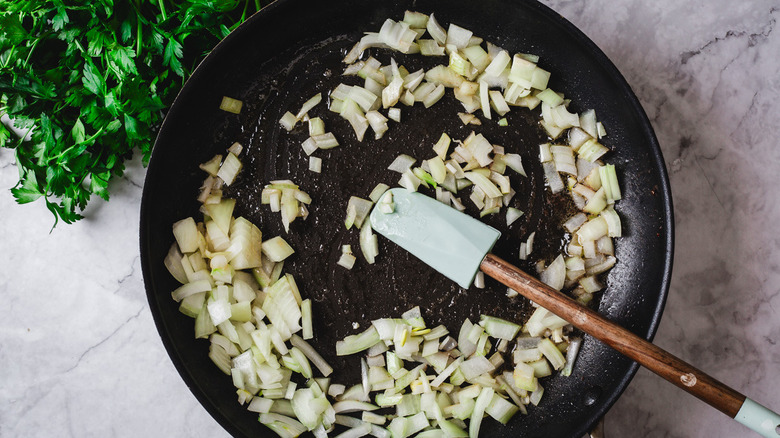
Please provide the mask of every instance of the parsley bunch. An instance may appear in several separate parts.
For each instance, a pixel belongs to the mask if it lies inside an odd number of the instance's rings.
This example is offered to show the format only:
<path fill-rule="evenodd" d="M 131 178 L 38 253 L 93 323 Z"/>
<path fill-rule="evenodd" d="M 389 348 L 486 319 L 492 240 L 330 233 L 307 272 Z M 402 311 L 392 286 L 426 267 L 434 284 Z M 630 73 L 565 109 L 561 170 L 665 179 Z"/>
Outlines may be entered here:
<path fill-rule="evenodd" d="M 108 184 L 111 179 L 123 174 L 125 161 L 137 150 L 142 154 L 144 165 L 148 162 L 153 142 L 167 107 L 171 104 L 186 78 L 206 53 L 249 15 L 262 7 L 260 1 L 224 0 L 94 0 L 90 1 L 0 0 L 0 115 L 7 114 L 31 139 L 25 142 L 0 123 L 0 147 L 14 148 L 20 180 L 11 191 L 18 203 L 26 203 L 42 199 L 57 221 L 69 223 L 77 220 L 93 194 L 109 200 Z"/>

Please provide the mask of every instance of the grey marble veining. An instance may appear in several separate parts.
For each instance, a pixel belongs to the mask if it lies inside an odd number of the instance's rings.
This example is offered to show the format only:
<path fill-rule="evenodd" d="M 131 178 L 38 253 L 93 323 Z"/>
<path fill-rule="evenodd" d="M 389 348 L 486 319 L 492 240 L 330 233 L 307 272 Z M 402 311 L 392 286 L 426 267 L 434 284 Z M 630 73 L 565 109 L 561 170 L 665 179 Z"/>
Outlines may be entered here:
<path fill-rule="evenodd" d="M 674 1 L 544 1 L 582 30 L 609 56 L 634 89 L 653 124 L 669 169 L 675 207 L 676 237 L 674 273 L 667 306 L 654 342 L 770 407 L 780 410 L 780 182 L 780 34 L 777 28 L 780 1 Z M 112 186 L 112 202 L 95 201 L 82 222 L 50 231 L 53 219 L 41 203 L 18 207 L 7 190 L 17 181 L 12 151 L 0 150 L 0 210 L 3 214 L 0 242 L 5 258 L 0 267 L 0 437 L 103 436 L 228 436 L 190 394 L 166 355 L 153 324 L 143 288 L 138 251 L 138 210 L 144 171 L 137 159 L 129 167 L 126 176 Z M 642 369 L 606 418 L 608 437 L 686 438 L 691 437 L 749 437 L 749 432 L 725 416 Z"/>

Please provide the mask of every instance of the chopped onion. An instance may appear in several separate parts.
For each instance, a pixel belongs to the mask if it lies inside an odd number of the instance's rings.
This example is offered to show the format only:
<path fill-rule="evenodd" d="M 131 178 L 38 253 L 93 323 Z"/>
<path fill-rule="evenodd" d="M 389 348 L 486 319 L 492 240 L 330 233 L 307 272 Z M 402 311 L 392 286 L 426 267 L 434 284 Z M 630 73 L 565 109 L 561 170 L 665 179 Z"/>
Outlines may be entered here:
<path fill-rule="evenodd" d="M 612 207 L 609 207 L 601 211 L 600 216 L 605 220 L 607 227 L 607 235 L 610 237 L 622 237 L 621 221 L 618 215 Z"/>
<path fill-rule="evenodd" d="M 416 159 L 410 156 L 405 154 L 400 154 L 388 167 L 388 169 L 402 174 L 408 171 L 416 161 Z"/>
<path fill-rule="evenodd" d="M 540 281 L 557 290 L 561 290 L 564 286 L 566 274 L 566 266 L 562 255 L 559 255 L 540 275 Z"/>
<path fill-rule="evenodd" d="M 294 251 L 290 245 L 280 236 L 277 236 L 262 243 L 262 252 L 272 261 L 279 262 L 285 259 L 294 253 Z"/>
<path fill-rule="evenodd" d="M 219 170 L 217 176 L 223 180 L 226 185 L 232 184 L 242 167 L 240 160 L 232 153 L 228 153 Z"/>
<path fill-rule="evenodd" d="M 565 364 L 566 360 L 558 348 L 549 339 L 545 338 L 539 342 L 538 348 L 542 353 L 550 362 L 556 370 L 560 370 Z"/>
<path fill-rule="evenodd" d="M 318 93 L 304 103 L 299 111 L 295 116 L 296 119 L 299 120 L 311 109 L 322 101 L 322 93 Z"/>
<path fill-rule="evenodd" d="M 224 111 L 236 114 L 240 114 L 243 105 L 242 101 L 227 96 L 223 96 L 221 103 L 219 108 Z"/>
<path fill-rule="evenodd" d="M 351 254 L 346 253 L 342 253 L 340 258 L 337 263 L 339 265 L 349 270 L 351 270 L 354 265 L 356 258 Z"/>
<path fill-rule="evenodd" d="M 447 41 L 448 34 L 443 27 L 439 25 L 435 18 L 433 13 L 429 16 L 426 28 L 435 41 L 441 45 L 446 45 Z"/>
<path fill-rule="evenodd" d="M 388 110 L 388 118 L 397 122 L 401 122 L 401 112 L 400 108 L 391 108 L 389 109 Z"/>
<path fill-rule="evenodd" d="M 570 376 L 575 362 L 582 344 L 582 338 L 574 338 L 569 340 L 569 345 L 566 352 L 566 363 L 564 367 L 561 371 L 561 375 L 566 377 Z"/>
<path fill-rule="evenodd" d="M 309 170 L 316 173 L 320 173 L 322 168 L 322 159 L 317 157 L 311 156 L 309 160 Z"/>
<path fill-rule="evenodd" d="M 461 27 L 454 24 L 450 24 L 447 31 L 446 42 L 447 46 L 451 44 L 460 49 L 467 47 L 470 39 L 473 34 L 471 31 Z M 436 35 L 431 34 L 436 38 Z M 429 21 L 430 24 L 430 18 Z"/>
<path fill-rule="evenodd" d="M 621 194 L 614 165 L 609 164 L 604 166 L 599 167 L 599 178 L 605 191 L 606 199 L 611 202 L 621 199 Z"/>
<path fill-rule="evenodd" d="M 485 411 L 492 400 L 495 392 L 492 388 L 486 387 L 481 390 L 481 391 L 477 399 L 472 413 L 470 418 L 469 429 L 469 436 L 474 438 L 478 436 L 481 424 Z"/>
<path fill-rule="evenodd" d="M 592 163 L 609 151 L 609 149 L 604 146 L 594 139 L 590 139 L 585 142 L 578 150 L 579 157 L 583 159 Z"/>
<path fill-rule="evenodd" d="M 368 330 L 358 335 L 347 336 L 344 340 L 336 342 L 336 351 L 338 356 L 353 354 L 367 349 L 374 345 L 380 341 L 379 335 L 376 328 L 372 325 Z"/>
<path fill-rule="evenodd" d="M 297 124 L 298 120 L 295 115 L 288 111 L 282 117 L 279 121 L 280 125 L 287 131 L 291 131 L 295 126 Z"/>
<path fill-rule="evenodd" d="M 365 219 L 368 215 L 373 205 L 373 202 L 353 196 L 349 200 L 347 208 L 348 214 L 346 225 L 348 230 L 353 223 L 357 228 L 361 228 Z M 350 217 L 354 211 L 354 216 L 350 222 Z"/>
<path fill-rule="evenodd" d="M 501 319 L 485 315 L 481 315 L 481 319 L 480 324 L 485 328 L 485 332 L 492 337 L 499 339 L 512 340 L 516 337 L 520 329 L 520 326 L 514 323 Z"/>
<path fill-rule="evenodd" d="M 377 236 L 373 234 L 370 222 L 365 222 L 360 230 L 360 248 L 363 255 L 369 264 L 374 264 L 376 257 L 379 253 Z"/>

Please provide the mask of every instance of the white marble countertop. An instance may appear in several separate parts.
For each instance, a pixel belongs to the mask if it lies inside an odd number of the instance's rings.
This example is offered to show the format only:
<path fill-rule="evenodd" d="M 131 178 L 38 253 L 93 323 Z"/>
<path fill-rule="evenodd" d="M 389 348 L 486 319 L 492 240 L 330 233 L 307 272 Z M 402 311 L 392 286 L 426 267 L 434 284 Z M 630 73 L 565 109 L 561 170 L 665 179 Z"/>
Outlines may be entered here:
<path fill-rule="evenodd" d="M 610 57 L 635 90 L 656 131 L 669 169 L 675 209 L 676 237 L 674 272 L 668 302 L 655 343 L 774 409 L 780 410 L 780 198 L 777 179 L 780 168 L 780 35 L 775 28 L 780 11 L 779 0 L 727 1 L 545 0 L 547 4 L 578 26 Z M 139 262 L 138 235 L 140 195 L 145 172 L 137 159 L 131 163 L 125 176 L 112 185 L 112 202 L 94 201 L 85 213 L 87 219 L 70 226 L 60 225 L 50 233 L 52 218 L 42 203 L 16 206 L 8 190 L 17 179 L 12 150 L 0 150 L 0 209 L 3 213 L 0 242 L 5 258 L 0 267 L 0 437 L 106 436 L 227 436 L 225 432 L 198 403 L 177 374 L 160 341 L 147 304 Z M 607 416 L 608 437 L 754 437 L 730 419 L 642 369 Z"/>

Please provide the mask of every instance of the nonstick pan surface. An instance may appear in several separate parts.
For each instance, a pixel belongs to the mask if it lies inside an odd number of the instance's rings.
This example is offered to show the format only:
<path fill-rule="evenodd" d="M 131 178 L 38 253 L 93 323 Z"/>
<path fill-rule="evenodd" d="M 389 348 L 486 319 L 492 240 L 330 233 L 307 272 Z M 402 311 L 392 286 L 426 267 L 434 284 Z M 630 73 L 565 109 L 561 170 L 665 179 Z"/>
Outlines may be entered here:
<path fill-rule="evenodd" d="M 464 126 L 455 114 L 462 109 L 450 92 L 431 109 L 402 107 L 402 124 L 392 124 L 384 138 L 374 141 L 370 130 L 362 143 L 357 142 L 347 123 L 321 104 L 309 113 L 323 118 L 342 146 L 315 154 L 323 159 L 322 174 L 311 173 L 300 144 L 308 135 L 304 126 L 287 134 L 277 123 L 284 111 L 294 112 L 314 93 L 331 91 L 339 82 L 360 83 L 341 76 L 343 54 L 367 31 L 377 31 L 386 18 L 401 19 L 406 9 L 434 14 L 441 24 L 455 23 L 510 51 L 540 55 L 539 65 L 552 73 L 550 87 L 565 94 L 576 112 L 593 108 L 609 134 L 602 142 L 612 149 L 607 160 L 617 166 L 624 198 L 616 206 L 623 220 L 624 237 L 616 240 L 617 265 L 605 279 L 607 286 L 597 305 L 601 313 L 643 337 L 652 338 L 662 312 L 670 279 L 673 240 L 671 196 L 663 159 L 650 124 L 633 92 L 615 67 L 588 38 L 555 12 L 535 2 L 502 0 L 466 1 L 278 0 L 248 20 L 215 48 L 189 79 L 163 122 L 148 169 L 141 207 L 140 243 L 144 276 L 150 307 L 165 347 L 185 382 L 210 414 L 236 437 L 275 436 L 237 402 L 232 382 L 207 358 L 208 341 L 193 339 L 193 320 L 181 314 L 169 294 L 177 285 L 162 263 L 173 240 L 171 225 L 184 217 L 199 216 L 196 196 L 205 174 L 197 167 L 238 140 L 244 147 L 242 173 L 225 195 L 238 199 L 236 211 L 260 226 L 265 238 L 281 234 L 297 251 L 285 264 L 285 271 L 293 274 L 303 294 L 314 301 L 315 347 L 335 367 L 334 381 L 358 383 L 359 356 L 335 357 L 335 341 L 365 329 L 373 318 L 397 316 L 418 304 L 429 326 L 444 324 L 456 332 L 465 317 L 475 321 L 484 313 L 522 322 L 531 307 L 522 298 L 507 299 L 505 288 L 489 280 L 486 289 L 464 290 L 388 242 L 380 240 L 381 253 L 375 265 L 369 266 L 360 258 L 351 272 L 336 265 L 343 243 L 357 247 L 357 232 L 343 228 L 347 199 L 353 195 L 365 197 L 379 181 L 394 186 L 399 176 L 385 168 L 401 152 L 423 159 L 433 156 L 431 148 L 443 131 L 455 139 L 464 139 L 473 129 L 522 157 L 529 178 L 512 176 L 512 185 L 518 192 L 513 204 L 526 214 L 508 230 L 501 214 L 486 220 L 504 233 L 494 252 L 530 271 L 534 266 L 517 260 L 518 243 L 536 230 L 535 257 L 551 261 L 563 248 L 561 221 L 573 208 L 567 197 L 545 194 L 544 179 L 537 157 L 539 144 L 548 140 L 537 124 L 538 114 L 518 109 L 508 113 L 508 128 L 483 120 L 483 126 Z M 636 364 L 587 336 L 571 377 L 552 377 L 544 381 L 545 395 L 538 407 L 530 406 L 528 416 L 518 415 L 505 427 L 490 419 L 483 423 L 484 437 L 581 437 L 612 405 L 636 372 Z M 279 217 L 260 203 L 261 188 L 273 179 L 292 179 L 314 198 L 309 219 L 293 222 L 289 235 L 284 233 Z M 370 53 L 386 65 L 392 57 L 412 71 L 445 62 L 445 58 L 425 59 L 372 49 Z M 245 102 L 240 116 L 218 110 L 223 95 Z"/>

